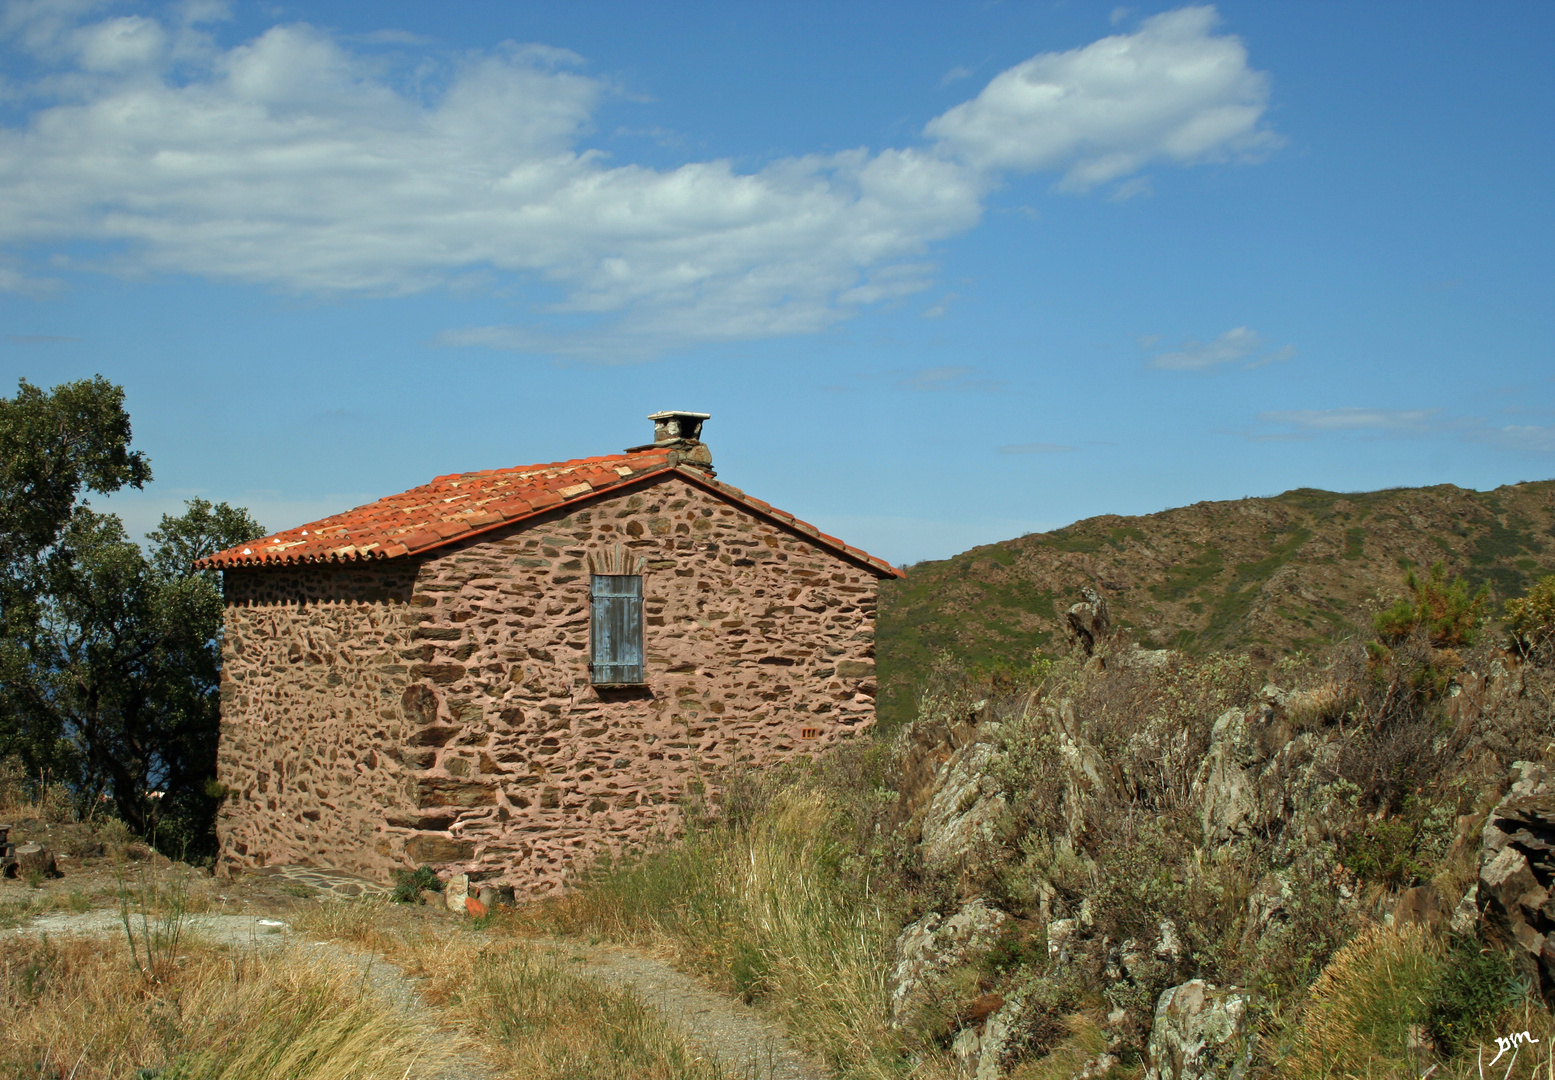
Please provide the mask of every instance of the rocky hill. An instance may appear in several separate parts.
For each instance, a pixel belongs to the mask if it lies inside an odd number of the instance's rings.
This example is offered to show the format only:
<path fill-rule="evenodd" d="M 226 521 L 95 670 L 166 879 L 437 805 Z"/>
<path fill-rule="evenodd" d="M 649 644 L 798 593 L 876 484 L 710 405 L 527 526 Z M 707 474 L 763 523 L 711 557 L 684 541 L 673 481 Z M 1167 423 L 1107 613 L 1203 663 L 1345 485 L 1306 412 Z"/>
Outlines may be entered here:
<path fill-rule="evenodd" d="M 881 682 L 880 719 L 889 728 L 907 720 L 933 658 L 945 654 L 963 664 L 1024 666 L 1036 657 L 1065 651 L 1064 612 L 1087 584 L 1107 598 L 1114 620 L 1146 647 L 1171 647 L 1192 654 L 1238 647 L 1266 660 L 1300 650 L 1313 651 L 1350 635 L 1366 623 L 1368 605 L 1400 593 L 1403 569 L 1443 560 L 1450 571 L 1491 588 L 1498 606 L 1544 574 L 1555 573 L 1555 481 L 1540 481 L 1480 492 L 1447 485 L 1350 494 L 1300 488 L 1274 497 L 1203 503 L 1144 516 L 1100 516 L 1060 529 L 975 548 L 947 560 L 919 564 L 882 589 L 878 648 Z"/>

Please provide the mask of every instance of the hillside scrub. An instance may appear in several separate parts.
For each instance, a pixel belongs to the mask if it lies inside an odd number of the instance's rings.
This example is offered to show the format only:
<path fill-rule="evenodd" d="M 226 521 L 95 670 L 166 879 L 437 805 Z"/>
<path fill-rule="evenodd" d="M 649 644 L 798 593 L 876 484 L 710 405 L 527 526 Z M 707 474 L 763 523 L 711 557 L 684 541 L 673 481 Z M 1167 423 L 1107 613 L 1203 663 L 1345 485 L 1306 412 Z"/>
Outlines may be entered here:
<path fill-rule="evenodd" d="M 1505 620 L 1510 646 L 1518 655 L 1533 663 L 1546 667 L 1555 666 L 1555 574 L 1542 579 L 1523 597 L 1508 601 L 1506 605 Z"/>
<path fill-rule="evenodd" d="M 1474 638 L 1480 603 L 1440 575 L 1418 580 L 1417 616 L 1372 649 L 1344 645 L 1322 664 L 1300 654 L 1268 668 L 1237 652 L 1199 657 L 1139 650 L 1117 638 L 1087 657 L 970 673 L 944 662 L 930 675 L 913 721 L 887 744 L 853 746 L 811 766 L 741 783 L 676 846 L 602 870 L 583 889 L 547 909 L 548 926 L 654 944 L 729 988 L 774 1009 L 843 1076 L 969 1076 L 984 1059 L 1016 1077 L 1142 1076 L 1157 1003 L 1165 990 L 1198 978 L 1247 1002 L 1246 1065 L 1255 1075 L 1322 1076 L 1469 1075 L 1486 1040 L 1511 1030 L 1551 1033 L 1550 1016 L 1527 975 L 1485 937 L 1468 898 L 1476 876 L 1480 830 L 1515 761 L 1548 762 L 1555 751 L 1555 674 Z M 989 938 L 903 984 L 906 938 L 979 904 L 991 910 Z M 1448 632 L 1440 633 L 1431 588 L 1449 597 Z M 988 1049 L 994 1017 L 1005 1034 Z"/>
<path fill-rule="evenodd" d="M 1325 655 L 1339 642 L 1371 633 L 1369 604 L 1377 595 L 1397 592 L 1400 568 L 1427 567 L 1440 560 L 1468 581 L 1468 594 L 1488 585 L 1497 607 L 1555 571 L 1555 484 L 1554 480 L 1517 484 L 1482 492 L 1446 485 L 1356 493 L 1298 489 L 1274 497 L 1200 503 L 1143 516 L 1100 515 L 1048 533 L 1033 533 L 907 568 L 906 579 L 882 583 L 879 612 L 880 724 L 894 730 L 911 720 L 935 659 L 946 655 L 963 667 L 1026 661 L 1036 653 L 1057 661 L 1065 652 L 1065 609 L 1078 585 L 1087 581 L 1105 589 L 1116 625 L 1127 627 L 1143 647 L 1167 646 L 1198 657 L 1225 650 L 1245 650 L 1265 664 L 1302 652 Z"/>

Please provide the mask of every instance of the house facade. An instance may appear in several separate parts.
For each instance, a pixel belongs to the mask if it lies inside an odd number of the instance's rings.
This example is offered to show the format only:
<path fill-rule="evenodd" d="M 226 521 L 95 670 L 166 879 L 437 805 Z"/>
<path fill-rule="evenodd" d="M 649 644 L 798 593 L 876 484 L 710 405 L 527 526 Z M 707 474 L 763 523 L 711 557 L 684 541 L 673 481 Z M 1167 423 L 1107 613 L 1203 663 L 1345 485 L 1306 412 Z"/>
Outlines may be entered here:
<path fill-rule="evenodd" d="M 229 792 L 218 818 L 222 871 L 292 863 L 324 865 L 381 878 L 397 867 L 426 864 L 536 896 L 558 891 L 575 870 L 676 829 L 686 800 L 716 796 L 723 773 L 816 751 L 867 728 L 874 721 L 874 631 L 877 584 L 894 568 L 716 479 L 697 413 L 660 413 L 653 442 L 620 455 L 442 477 L 421 488 L 216 554 L 204 564 L 223 570 L 226 597 L 219 780 Z"/>

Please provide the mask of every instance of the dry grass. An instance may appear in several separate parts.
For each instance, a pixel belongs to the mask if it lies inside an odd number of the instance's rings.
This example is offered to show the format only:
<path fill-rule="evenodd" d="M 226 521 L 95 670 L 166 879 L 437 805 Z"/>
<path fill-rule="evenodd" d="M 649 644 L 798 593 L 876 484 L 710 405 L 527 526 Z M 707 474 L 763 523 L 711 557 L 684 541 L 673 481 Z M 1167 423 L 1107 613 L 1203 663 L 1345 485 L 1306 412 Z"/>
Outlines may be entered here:
<path fill-rule="evenodd" d="M 1440 944 L 1424 929 L 1414 925 L 1398 929 L 1377 925 L 1335 953 L 1309 993 L 1296 1050 L 1284 1064 L 1285 1075 L 1302 1080 L 1325 1080 L 1332 1077 L 1378 1078 L 1420 1074 L 1423 1057 L 1419 1049 L 1432 991 L 1440 977 L 1445 954 Z"/>
<path fill-rule="evenodd" d="M 854 851 L 839 840 L 851 826 L 832 795 L 804 784 L 780 790 L 740 824 L 697 831 L 678 845 L 608 874 L 533 916 L 541 925 L 571 933 L 595 933 L 669 952 L 684 964 L 750 1000 L 764 999 L 784 1020 L 791 1032 L 842 1076 L 896 1076 L 900 1052 L 888 1030 L 887 966 L 896 924 L 870 891 L 868 875 L 848 862 Z"/>
<path fill-rule="evenodd" d="M 435 1048 L 440 1043 L 429 1023 L 397 1009 L 363 984 L 360 971 L 347 961 L 284 949 L 239 952 L 190 943 L 156 981 L 137 969 L 123 940 L 20 938 L 0 961 L 0 1075 L 96 1080 L 136 1077 L 145 1069 L 164 1077 L 312 1080 L 395 1080 L 432 1076 L 444 1064 Z"/>
<path fill-rule="evenodd" d="M 310 935 L 376 951 L 418 979 L 421 994 L 439 1013 L 486 1051 L 491 1075 L 531 1080 L 718 1080 L 724 1075 L 716 1063 L 702 1057 L 650 1007 L 629 989 L 604 986 L 574 971 L 566 951 L 518 936 L 519 924 L 510 916 L 432 924 L 406 919 L 394 905 L 360 902 L 326 905 L 293 922 Z"/>

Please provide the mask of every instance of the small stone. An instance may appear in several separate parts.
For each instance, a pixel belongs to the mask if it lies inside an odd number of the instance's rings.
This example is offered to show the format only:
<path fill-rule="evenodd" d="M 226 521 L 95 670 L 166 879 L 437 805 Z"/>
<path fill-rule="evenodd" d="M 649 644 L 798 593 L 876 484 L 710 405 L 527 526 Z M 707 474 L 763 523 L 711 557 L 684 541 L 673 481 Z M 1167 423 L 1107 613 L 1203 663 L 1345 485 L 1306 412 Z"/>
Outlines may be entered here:
<path fill-rule="evenodd" d="M 419 895 L 422 903 L 431 906 L 437 906 L 443 904 L 443 897 L 441 893 L 431 889 L 422 889 Z"/>
<path fill-rule="evenodd" d="M 465 909 L 466 913 L 474 917 L 480 917 L 486 915 L 489 910 L 488 906 L 479 899 L 467 896 L 465 902 Z"/>

